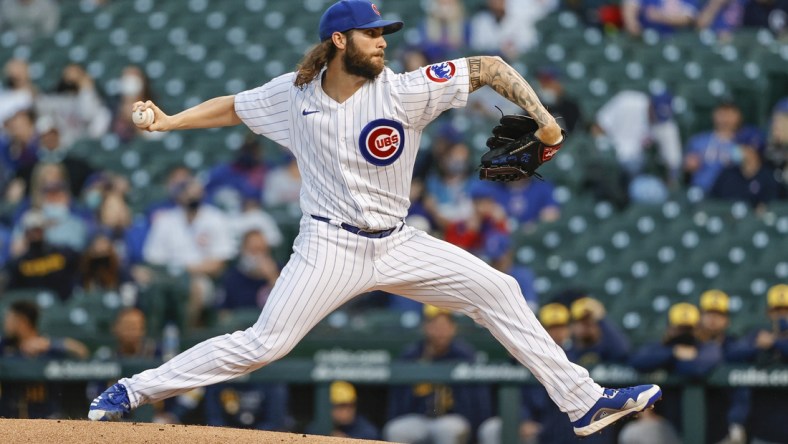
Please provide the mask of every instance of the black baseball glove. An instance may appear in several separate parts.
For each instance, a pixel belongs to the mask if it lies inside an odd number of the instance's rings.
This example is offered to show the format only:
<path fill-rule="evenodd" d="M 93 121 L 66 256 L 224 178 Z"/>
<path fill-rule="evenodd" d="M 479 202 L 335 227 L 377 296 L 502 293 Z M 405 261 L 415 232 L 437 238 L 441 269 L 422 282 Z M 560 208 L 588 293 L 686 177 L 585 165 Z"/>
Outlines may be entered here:
<path fill-rule="evenodd" d="M 539 127 L 532 118 L 522 115 L 504 115 L 500 120 L 500 124 L 493 129 L 493 136 L 487 139 L 486 145 L 490 150 L 481 157 L 480 178 L 484 180 L 508 182 L 518 180 L 535 175 L 539 176 L 536 170 L 544 163 L 550 160 L 560 148 L 567 134 L 562 126 L 562 141 L 555 145 L 547 145 L 537 138 L 535 134 Z M 560 117 L 556 119 L 560 126 Z"/>

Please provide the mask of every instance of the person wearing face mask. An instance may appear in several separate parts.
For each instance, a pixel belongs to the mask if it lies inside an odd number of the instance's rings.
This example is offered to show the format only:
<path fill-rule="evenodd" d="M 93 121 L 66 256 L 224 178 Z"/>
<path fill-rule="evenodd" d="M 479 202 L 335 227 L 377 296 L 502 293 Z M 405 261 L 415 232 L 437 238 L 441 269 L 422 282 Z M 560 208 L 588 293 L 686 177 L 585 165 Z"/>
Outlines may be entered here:
<path fill-rule="evenodd" d="M 203 202 L 204 192 L 202 184 L 197 179 L 192 179 L 184 185 L 176 197 L 177 207 L 160 211 L 153 221 L 143 248 L 143 257 L 147 263 L 165 270 L 171 275 L 182 275 L 188 278 L 189 298 L 186 315 L 189 326 L 198 324 L 204 306 L 213 300 L 213 280 L 219 277 L 223 271 L 226 263 L 235 253 L 231 227 L 223 213 L 215 207 Z"/>
<path fill-rule="evenodd" d="M 425 183 L 427 194 L 424 204 L 426 209 L 439 227 L 444 228 L 450 224 L 468 219 L 473 212 L 473 206 L 469 192 L 471 184 L 469 177 L 470 166 L 469 162 L 470 150 L 463 142 L 457 142 L 447 149 L 445 155 L 438 160 L 437 171 L 428 175 Z"/>
<path fill-rule="evenodd" d="M 8 265 L 9 281 L 6 289 L 42 288 L 50 290 L 62 300 L 66 300 L 70 297 L 75 285 L 74 277 L 76 273 L 78 261 L 77 255 L 72 249 L 53 245 L 46 240 L 46 234 L 49 229 L 47 219 L 41 211 L 33 210 L 26 213 L 22 219 L 21 224 L 24 235 L 20 254 Z"/>
<path fill-rule="evenodd" d="M 253 230 L 245 233 L 242 238 L 240 251 L 233 264 L 229 266 L 222 277 L 217 306 L 220 318 L 230 318 L 233 309 L 253 308 L 257 309 L 262 308 L 273 285 L 280 273 L 280 268 L 273 258 L 265 236 L 261 231 Z"/>
<path fill-rule="evenodd" d="M 63 166 L 69 179 L 69 187 L 72 195 L 77 196 L 81 194 L 84 185 L 88 178 L 93 174 L 95 170 L 88 160 L 70 152 L 69 147 L 61 143 L 60 129 L 58 128 L 54 118 L 48 115 L 37 117 L 35 124 L 35 131 L 38 136 L 38 144 L 37 157 L 39 162 L 59 164 Z M 28 165 L 19 171 L 17 177 L 29 185 L 35 165 Z"/>
<path fill-rule="evenodd" d="M 79 266 L 81 287 L 87 292 L 96 291 L 119 290 L 122 284 L 128 281 L 128 277 L 123 268 L 119 257 L 114 248 L 111 238 L 106 234 L 98 234 L 92 240 L 82 255 Z"/>
<path fill-rule="evenodd" d="M 54 245 L 68 247 L 76 251 L 80 251 L 86 246 L 88 227 L 86 221 L 73 205 L 65 170 L 62 165 L 58 164 L 39 163 L 33 171 L 31 182 L 29 208 L 23 211 L 22 214 L 32 211 L 40 211 L 47 220 L 48 227 L 46 241 Z M 13 250 L 18 251 L 19 241 L 23 234 L 19 224 L 15 229 Z M 23 209 L 28 202 L 24 202 Z"/>
<path fill-rule="evenodd" d="M 561 115 L 566 126 L 567 132 L 571 133 L 582 118 L 580 109 L 576 102 L 565 95 L 564 88 L 560 78 L 560 74 L 557 68 L 542 68 L 537 73 L 537 78 L 540 89 L 540 98 L 542 102 L 547 108 L 549 112 L 555 116 Z"/>
<path fill-rule="evenodd" d="M 236 156 L 230 162 L 219 164 L 209 171 L 206 186 L 206 194 L 209 200 L 230 213 L 240 212 L 243 196 L 255 196 L 259 198 L 262 194 L 266 173 L 261 157 L 261 151 L 258 139 L 249 137 L 240 147 Z"/>
<path fill-rule="evenodd" d="M 70 64 L 65 67 L 60 80 L 52 93 L 41 95 L 36 98 L 36 110 L 39 115 L 51 115 L 60 131 L 61 143 L 65 146 L 70 146 L 77 140 L 82 138 L 97 139 L 106 134 L 110 126 L 112 118 L 111 113 L 96 88 L 93 78 L 79 64 Z"/>
<path fill-rule="evenodd" d="M 140 101 L 155 100 L 149 80 L 143 70 L 139 67 L 135 65 L 125 66 L 122 72 L 119 82 L 119 95 L 113 113 L 112 130 L 123 142 L 127 142 L 138 136 L 147 138 L 162 137 L 156 133 L 139 130 L 128 117 L 132 111 L 132 106 L 135 102 Z"/>
<path fill-rule="evenodd" d="M 762 132 L 758 128 L 746 127 L 740 130 L 734 139 L 737 145 L 734 149 L 732 157 L 734 164 L 723 170 L 717 178 L 709 193 L 710 198 L 741 201 L 749 203 L 759 211 L 764 211 L 768 203 L 778 198 L 780 194 L 780 188 L 785 186 L 777 178 L 773 169 L 763 162 L 764 140 Z"/>
<path fill-rule="evenodd" d="M 689 140 L 687 144 L 687 150 L 684 156 L 684 171 L 690 175 L 691 184 L 700 188 L 705 192 L 710 191 L 720 172 L 727 167 L 731 165 L 737 152 L 737 146 L 735 139 L 742 122 L 742 114 L 738 106 L 732 101 L 724 100 L 716 105 L 713 111 L 713 130 L 694 135 Z"/>

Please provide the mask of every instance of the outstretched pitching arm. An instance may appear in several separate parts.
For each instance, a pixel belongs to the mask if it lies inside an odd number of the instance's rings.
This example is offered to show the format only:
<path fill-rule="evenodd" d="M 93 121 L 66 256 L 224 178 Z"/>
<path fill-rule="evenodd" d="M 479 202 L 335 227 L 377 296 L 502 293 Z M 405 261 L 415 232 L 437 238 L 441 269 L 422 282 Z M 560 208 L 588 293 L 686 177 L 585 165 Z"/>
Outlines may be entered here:
<path fill-rule="evenodd" d="M 166 114 L 151 101 L 143 102 L 136 102 L 133 106 L 133 111 L 142 110 L 149 108 L 154 110 L 154 122 L 145 129 L 149 131 L 165 131 L 233 126 L 241 123 L 241 119 L 237 116 L 234 106 L 235 95 L 231 95 L 213 98 L 177 114 L 170 116 Z"/>
<path fill-rule="evenodd" d="M 562 141 L 562 134 L 561 129 L 554 118 L 541 103 L 533 89 L 525 79 L 513 68 L 499 57 L 495 56 L 476 56 L 467 58 L 470 78 L 470 93 L 485 85 L 489 86 L 503 97 L 526 110 L 535 121 L 539 127 L 535 134 L 538 139 L 548 145 L 555 145 Z"/>

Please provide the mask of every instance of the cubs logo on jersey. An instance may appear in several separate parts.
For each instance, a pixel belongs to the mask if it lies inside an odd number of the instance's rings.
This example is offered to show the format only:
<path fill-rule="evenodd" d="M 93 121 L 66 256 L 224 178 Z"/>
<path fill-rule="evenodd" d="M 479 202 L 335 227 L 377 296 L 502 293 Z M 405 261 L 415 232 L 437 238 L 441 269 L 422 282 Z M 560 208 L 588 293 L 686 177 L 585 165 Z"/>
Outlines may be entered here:
<path fill-rule="evenodd" d="M 444 62 L 440 63 L 434 64 L 426 68 L 426 75 L 428 79 L 434 82 L 439 83 L 443 83 L 448 81 L 452 79 L 456 72 L 456 67 L 453 62 Z"/>
<path fill-rule="evenodd" d="M 390 165 L 396 161 L 403 152 L 405 140 L 405 135 L 403 127 L 399 122 L 388 119 L 377 119 L 368 123 L 362 130 L 359 137 L 359 146 L 362 156 L 369 162 L 377 166 L 386 166 Z"/>

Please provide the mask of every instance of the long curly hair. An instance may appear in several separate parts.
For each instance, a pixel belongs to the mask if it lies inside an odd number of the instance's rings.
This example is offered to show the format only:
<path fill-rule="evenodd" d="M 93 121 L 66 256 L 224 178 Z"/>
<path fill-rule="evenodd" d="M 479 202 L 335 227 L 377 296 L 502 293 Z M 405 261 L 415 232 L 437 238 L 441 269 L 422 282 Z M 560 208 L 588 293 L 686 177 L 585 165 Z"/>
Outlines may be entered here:
<path fill-rule="evenodd" d="M 316 78 L 324 66 L 336 55 L 337 49 L 332 40 L 328 39 L 317 45 L 307 53 L 297 65 L 297 74 L 294 83 L 295 86 L 302 89 Z"/>

